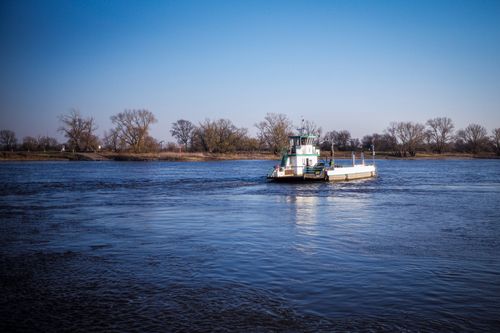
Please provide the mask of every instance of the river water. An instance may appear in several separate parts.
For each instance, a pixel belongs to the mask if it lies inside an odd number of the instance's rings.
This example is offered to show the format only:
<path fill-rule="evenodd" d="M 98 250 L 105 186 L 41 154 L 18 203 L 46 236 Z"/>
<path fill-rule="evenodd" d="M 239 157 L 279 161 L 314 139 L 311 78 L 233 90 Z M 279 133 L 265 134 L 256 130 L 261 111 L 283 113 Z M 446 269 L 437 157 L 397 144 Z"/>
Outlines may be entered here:
<path fill-rule="evenodd" d="M 280 184 L 267 182 L 264 176 L 276 161 L 184 162 L 32 162 L 0 163 L 0 331 L 45 331 L 287 331 L 488 331 L 500 327 L 500 160 L 402 161 L 378 161 L 379 175 L 376 179 L 337 183 Z"/>

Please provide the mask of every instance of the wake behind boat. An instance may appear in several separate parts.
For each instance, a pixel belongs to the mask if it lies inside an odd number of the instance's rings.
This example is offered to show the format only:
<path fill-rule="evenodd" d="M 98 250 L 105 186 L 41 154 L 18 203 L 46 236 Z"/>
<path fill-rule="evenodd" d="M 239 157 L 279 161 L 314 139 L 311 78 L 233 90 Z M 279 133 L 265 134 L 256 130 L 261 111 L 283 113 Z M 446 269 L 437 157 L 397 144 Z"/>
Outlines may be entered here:
<path fill-rule="evenodd" d="M 306 180 L 340 181 L 376 177 L 376 169 L 374 161 L 374 149 L 372 145 L 372 152 L 373 160 L 372 164 L 365 163 L 364 154 L 361 152 L 361 163 L 357 164 L 354 152 L 352 154 L 352 165 L 339 165 L 335 164 L 333 156 L 329 162 L 317 162 L 321 151 L 314 145 L 318 137 L 314 135 L 297 135 L 293 136 L 289 136 L 289 146 L 286 152 L 282 156 L 280 164 L 275 166 L 267 175 L 267 179 L 275 181 L 301 181 Z"/>

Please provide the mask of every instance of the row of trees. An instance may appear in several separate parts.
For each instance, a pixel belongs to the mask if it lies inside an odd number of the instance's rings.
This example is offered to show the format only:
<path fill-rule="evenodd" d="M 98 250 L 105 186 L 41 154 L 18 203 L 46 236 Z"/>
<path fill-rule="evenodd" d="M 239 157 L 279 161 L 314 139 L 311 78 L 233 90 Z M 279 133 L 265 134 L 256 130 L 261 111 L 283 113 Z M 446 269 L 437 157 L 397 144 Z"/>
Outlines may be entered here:
<path fill-rule="evenodd" d="M 414 156 L 419 151 L 432 151 L 440 154 L 446 152 L 466 152 L 477 153 L 483 151 L 494 151 L 500 156 L 500 128 L 495 128 L 489 137 L 486 128 L 477 124 L 470 124 L 466 128 L 456 131 L 452 119 L 444 117 L 430 119 L 424 124 L 412 122 L 392 122 L 383 132 L 364 136 L 361 140 L 352 137 L 349 131 L 345 130 L 327 132 L 322 136 L 322 128 L 311 121 L 303 120 L 300 128 L 295 128 L 289 118 L 285 114 L 268 113 L 263 120 L 255 125 L 258 131 L 257 137 L 249 137 L 247 128 L 238 128 L 229 119 L 206 120 L 196 125 L 189 120 L 181 119 L 172 124 L 170 132 L 180 146 L 170 142 L 164 146 L 168 149 L 182 149 L 186 151 L 202 151 L 212 153 L 223 153 L 239 151 L 270 151 L 277 154 L 288 146 L 288 136 L 298 132 L 316 135 L 322 150 L 342 150 L 346 151 L 362 149 L 369 150 L 373 143 L 378 151 L 385 151 L 401 157 Z M 15 133 L 9 130 L 0 130 L 0 144 L 4 150 L 24 149 L 28 151 L 61 149 L 61 147 L 73 151 L 93 151 L 100 150 L 144 152 L 164 150 L 163 140 L 159 142 L 149 134 L 150 126 L 158 121 L 153 113 L 147 110 L 127 110 L 111 116 L 112 128 L 106 131 L 102 140 L 95 133 L 98 127 L 93 117 L 83 117 L 78 110 L 74 109 L 67 114 L 59 117 L 60 126 L 58 130 L 66 137 L 67 141 L 61 146 L 54 137 L 23 137 L 22 144 L 18 145 Z"/>
<path fill-rule="evenodd" d="M 375 144 L 378 151 L 390 152 L 399 157 L 415 156 L 418 151 L 431 151 L 440 154 L 446 152 L 466 152 L 477 153 L 483 151 L 494 151 L 500 155 L 500 128 L 494 129 L 489 137 L 487 131 L 483 126 L 476 124 L 471 124 L 455 133 L 453 121 L 446 117 L 440 117 L 428 120 L 425 124 L 410 122 L 392 122 L 382 134 L 376 133 L 364 136 L 361 141 L 357 138 L 353 138 L 348 130 L 344 130 L 327 132 L 322 136 L 322 128 L 311 121 L 303 121 L 301 127 L 294 130 L 292 123 L 286 115 L 270 113 L 260 122 L 255 125 L 258 130 L 258 139 L 248 138 L 246 129 L 238 129 L 228 120 L 221 120 L 212 122 L 208 120 L 198 126 L 186 120 L 182 119 L 172 124 L 171 134 L 188 150 L 215 152 L 225 152 L 235 150 L 267 150 L 278 153 L 288 146 L 288 136 L 299 132 L 318 136 L 317 144 L 321 146 L 322 151 L 335 149 L 343 151 L 348 151 L 361 149 L 368 150 Z M 209 141 L 215 144 L 204 144 Z"/>
<path fill-rule="evenodd" d="M 157 121 L 153 113 L 147 110 L 126 110 L 111 117 L 113 128 L 105 132 L 102 142 L 95 134 L 97 127 L 93 117 L 83 118 L 78 110 L 73 110 L 68 114 L 60 117 L 60 121 L 62 125 L 59 129 L 65 136 L 68 140 L 66 144 L 71 151 L 94 151 L 100 149 L 102 144 L 105 149 L 116 151 L 125 150 L 131 150 L 135 152 L 154 150 L 158 149 L 159 143 L 149 135 L 149 126 Z"/>
<path fill-rule="evenodd" d="M 153 113 L 147 110 L 126 110 L 111 117 L 113 128 L 106 132 L 102 140 L 95 134 L 98 127 L 93 117 L 83 117 L 77 109 L 73 109 L 69 113 L 59 117 L 59 121 L 61 125 L 58 129 L 65 137 L 68 140 L 62 144 L 58 143 L 56 139 L 51 137 L 37 137 L 25 136 L 19 146 L 14 132 L 9 130 L 0 130 L 0 144 L 3 150 L 9 150 L 20 149 L 28 151 L 36 151 L 57 150 L 61 149 L 81 152 L 90 151 L 96 151 L 102 148 L 115 151 L 126 150 L 130 150 L 136 152 L 158 150 L 161 145 L 156 139 L 152 138 L 149 134 L 150 125 L 157 121 Z"/>
<path fill-rule="evenodd" d="M 40 136 L 36 137 L 28 136 L 24 137 L 21 144 L 18 144 L 17 138 L 14 132 L 10 130 L 0 130 L 0 146 L 3 150 L 7 151 L 11 151 L 20 149 L 26 151 L 52 151 L 56 150 L 61 149 L 61 144 L 55 138 L 47 136 Z"/>
<path fill-rule="evenodd" d="M 412 122 L 392 122 L 383 134 L 376 134 L 365 136 L 362 140 L 362 146 L 366 148 L 370 143 L 374 142 L 378 144 L 376 149 L 384 151 L 392 151 L 395 155 L 403 157 L 416 155 L 417 151 L 431 151 L 440 154 L 446 152 L 467 152 L 476 154 L 482 151 L 494 151 L 500 156 L 500 128 L 496 128 L 492 130 L 491 136 L 489 136 L 485 127 L 478 124 L 470 124 L 465 128 L 455 132 L 453 121 L 445 116 L 427 120 L 426 125 Z"/>

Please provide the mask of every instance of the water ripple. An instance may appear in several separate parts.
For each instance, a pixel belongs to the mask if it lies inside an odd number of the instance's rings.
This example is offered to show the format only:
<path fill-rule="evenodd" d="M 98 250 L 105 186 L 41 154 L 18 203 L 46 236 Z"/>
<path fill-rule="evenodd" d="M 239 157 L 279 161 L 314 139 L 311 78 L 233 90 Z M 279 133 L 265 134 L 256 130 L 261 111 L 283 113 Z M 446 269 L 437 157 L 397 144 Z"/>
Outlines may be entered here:
<path fill-rule="evenodd" d="M 374 179 L 341 183 L 280 184 L 267 182 L 263 174 L 273 165 L 273 161 L 240 161 L 201 163 L 0 163 L 0 326 L 0 331 L 246 331 L 343 331 L 490 331 L 499 326 L 500 264 L 500 163 L 496 161 L 396 161 L 379 161 L 379 176 Z"/>

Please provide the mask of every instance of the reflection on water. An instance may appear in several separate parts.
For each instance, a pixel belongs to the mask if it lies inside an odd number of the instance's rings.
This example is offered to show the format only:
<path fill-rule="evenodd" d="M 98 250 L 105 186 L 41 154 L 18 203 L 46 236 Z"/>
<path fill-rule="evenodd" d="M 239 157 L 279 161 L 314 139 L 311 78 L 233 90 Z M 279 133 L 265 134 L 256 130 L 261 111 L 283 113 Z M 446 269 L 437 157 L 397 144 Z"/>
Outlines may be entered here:
<path fill-rule="evenodd" d="M 290 218 L 293 219 L 296 224 L 300 226 L 312 226 L 317 223 L 317 211 L 318 197 L 291 196 L 287 196 L 286 199 L 287 204 L 290 206 Z"/>
<path fill-rule="evenodd" d="M 498 318 L 500 286 L 497 282 L 500 272 L 500 162 L 484 161 L 379 161 L 379 178 L 345 183 L 276 184 L 267 182 L 263 175 L 274 163 L 266 161 L 241 161 L 201 163 L 0 163 L 0 268 L 0 331 L 112 330 L 119 331 L 326 331 L 391 330 L 442 331 L 489 330 L 500 325 Z"/>

